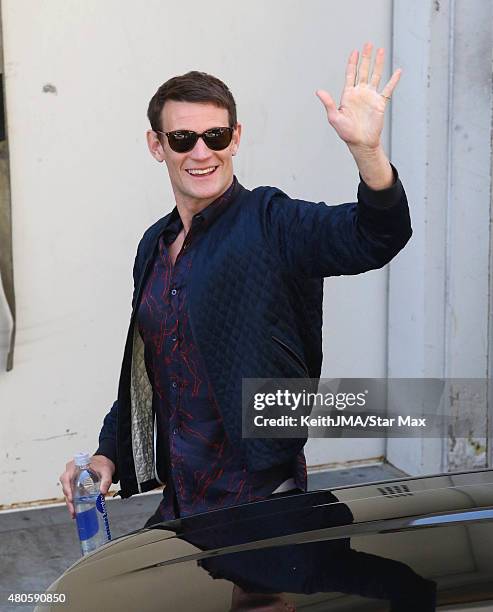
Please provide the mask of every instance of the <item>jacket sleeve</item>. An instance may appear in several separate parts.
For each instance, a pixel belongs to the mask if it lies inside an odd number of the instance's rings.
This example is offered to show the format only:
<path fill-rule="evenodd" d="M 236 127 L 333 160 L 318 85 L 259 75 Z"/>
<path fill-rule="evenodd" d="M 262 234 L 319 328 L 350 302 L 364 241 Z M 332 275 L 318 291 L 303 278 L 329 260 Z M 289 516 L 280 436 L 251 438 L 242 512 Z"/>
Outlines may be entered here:
<path fill-rule="evenodd" d="M 118 401 L 115 401 L 112 407 L 105 417 L 99 437 L 99 445 L 94 454 L 105 456 L 113 462 L 117 467 L 117 458 L 116 437 L 117 421 Z M 113 477 L 113 482 L 116 483 L 119 479 L 117 469 Z"/>
<path fill-rule="evenodd" d="M 376 191 L 369 188 L 362 180 L 359 184 L 357 202 L 331 206 L 324 203 L 315 203 L 292 199 L 281 193 L 275 195 L 268 201 L 266 231 L 272 245 L 290 271 L 309 277 L 323 277 L 339 275 L 352 275 L 383 267 L 405 246 L 412 234 L 407 198 L 397 172 L 393 166 L 394 184 L 387 189 Z"/>

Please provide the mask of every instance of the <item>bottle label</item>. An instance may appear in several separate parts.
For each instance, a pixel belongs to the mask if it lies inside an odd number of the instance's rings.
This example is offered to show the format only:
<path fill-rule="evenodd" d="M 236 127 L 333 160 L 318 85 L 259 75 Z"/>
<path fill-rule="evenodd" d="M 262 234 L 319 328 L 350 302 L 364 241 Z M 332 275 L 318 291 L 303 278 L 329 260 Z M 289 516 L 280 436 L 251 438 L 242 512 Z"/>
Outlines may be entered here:
<path fill-rule="evenodd" d="M 96 534 L 98 530 L 99 526 L 98 521 L 98 516 L 94 507 L 84 511 L 76 514 L 76 519 L 79 536 L 80 541 L 88 540 Z"/>
<path fill-rule="evenodd" d="M 100 493 L 96 500 L 96 508 L 102 515 L 103 520 L 108 541 L 111 540 L 111 535 L 110 531 L 108 518 L 107 513 L 104 496 Z"/>

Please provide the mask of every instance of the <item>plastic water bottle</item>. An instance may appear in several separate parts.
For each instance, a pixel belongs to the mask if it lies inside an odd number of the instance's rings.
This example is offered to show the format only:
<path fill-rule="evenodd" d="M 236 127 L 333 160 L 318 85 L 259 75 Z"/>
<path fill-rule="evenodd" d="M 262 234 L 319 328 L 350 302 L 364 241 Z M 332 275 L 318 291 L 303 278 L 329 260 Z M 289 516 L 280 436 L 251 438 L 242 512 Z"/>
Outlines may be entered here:
<path fill-rule="evenodd" d="M 77 453 L 74 458 L 77 469 L 72 485 L 72 493 L 76 516 L 76 520 L 82 553 L 84 555 L 89 553 L 111 540 L 109 525 L 104 498 L 100 491 L 100 476 L 89 467 L 90 459 L 89 453 Z"/>

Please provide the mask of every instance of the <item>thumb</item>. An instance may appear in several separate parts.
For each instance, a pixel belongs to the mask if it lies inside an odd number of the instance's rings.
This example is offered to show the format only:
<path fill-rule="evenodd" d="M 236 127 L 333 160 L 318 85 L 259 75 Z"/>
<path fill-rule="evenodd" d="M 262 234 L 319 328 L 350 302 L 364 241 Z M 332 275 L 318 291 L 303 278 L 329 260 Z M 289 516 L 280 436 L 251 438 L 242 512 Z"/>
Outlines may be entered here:
<path fill-rule="evenodd" d="M 100 491 L 103 495 L 106 495 L 112 482 L 111 477 L 109 474 L 105 474 L 101 476 Z"/>
<path fill-rule="evenodd" d="M 317 96 L 321 101 L 326 109 L 329 120 L 331 120 L 337 115 L 338 111 L 337 107 L 334 101 L 331 96 L 327 91 L 322 90 L 318 90 L 315 92 Z"/>

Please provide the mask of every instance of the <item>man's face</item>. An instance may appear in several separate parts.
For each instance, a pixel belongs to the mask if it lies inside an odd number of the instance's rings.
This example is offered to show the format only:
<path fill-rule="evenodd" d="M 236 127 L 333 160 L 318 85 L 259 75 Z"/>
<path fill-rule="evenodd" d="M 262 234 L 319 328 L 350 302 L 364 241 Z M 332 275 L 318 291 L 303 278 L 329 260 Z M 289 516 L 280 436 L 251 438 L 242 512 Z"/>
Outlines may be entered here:
<path fill-rule="evenodd" d="M 168 171 L 176 202 L 189 208 L 196 209 L 202 208 L 213 201 L 228 189 L 233 179 L 233 170 L 232 157 L 238 149 L 242 127 L 238 124 L 233 133 L 232 141 L 225 150 L 217 151 L 209 149 L 201 137 L 190 152 L 178 153 L 171 149 L 166 136 L 160 135 L 161 143 L 154 132 L 149 129 L 147 136 L 150 152 L 157 161 L 165 161 Z M 209 103 L 198 103 L 166 101 L 161 113 L 161 126 L 163 133 L 178 130 L 190 130 L 201 133 L 215 127 L 229 127 L 228 111 Z M 209 174 L 194 175 L 189 171 L 213 169 Z"/>

